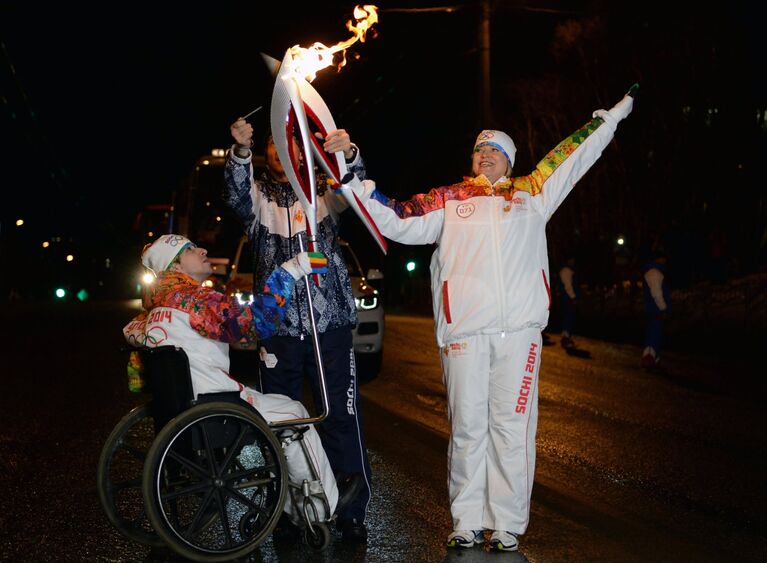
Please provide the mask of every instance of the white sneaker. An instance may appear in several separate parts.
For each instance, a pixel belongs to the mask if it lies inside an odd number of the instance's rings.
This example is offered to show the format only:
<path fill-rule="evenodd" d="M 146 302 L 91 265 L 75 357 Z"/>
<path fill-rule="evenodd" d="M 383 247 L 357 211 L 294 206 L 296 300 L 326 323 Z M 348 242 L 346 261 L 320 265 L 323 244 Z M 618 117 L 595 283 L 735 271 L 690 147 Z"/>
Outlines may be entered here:
<path fill-rule="evenodd" d="M 470 548 L 477 544 L 484 544 L 484 534 L 483 530 L 456 530 L 449 535 L 447 541 L 447 547 L 453 547 Z"/>
<path fill-rule="evenodd" d="M 513 533 L 505 531 L 493 531 L 490 538 L 490 545 L 491 549 L 499 551 L 516 551 L 519 545 L 517 536 Z"/>

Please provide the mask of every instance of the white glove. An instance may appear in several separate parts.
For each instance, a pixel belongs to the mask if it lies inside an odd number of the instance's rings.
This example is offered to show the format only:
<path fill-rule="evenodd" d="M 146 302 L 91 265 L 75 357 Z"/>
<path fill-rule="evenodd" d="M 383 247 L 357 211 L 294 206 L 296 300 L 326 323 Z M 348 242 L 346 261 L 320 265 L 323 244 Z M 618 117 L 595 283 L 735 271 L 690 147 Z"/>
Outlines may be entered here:
<path fill-rule="evenodd" d="M 371 180 L 365 180 L 361 181 L 354 173 L 349 173 L 341 180 L 341 184 L 334 185 L 334 189 L 351 188 L 352 192 L 362 201 L 366 201 L 372 194 L 375 189 L 375 183 Z"/>
<path fill-rule="evenodd" d="M 609 112 L 615 119 L 619 121 L 627 117 L 632 110 L 634 99 L 639 88 L 638 82 L 632 86 L 622 100 L 612 108 Z"/>
<path fill-rule="evenodd" d="M 598 110 L 594 112 L 594 116 L 599 116 L 604 118 L 605 113 L 609 114 L 616 122 L 620 121 L 629 115 L 633 108 L 634 98 L 638 89 L 638 84 L 634 84 L 627 94 L 613 108 L 606 112 L 603 110 Z"/>

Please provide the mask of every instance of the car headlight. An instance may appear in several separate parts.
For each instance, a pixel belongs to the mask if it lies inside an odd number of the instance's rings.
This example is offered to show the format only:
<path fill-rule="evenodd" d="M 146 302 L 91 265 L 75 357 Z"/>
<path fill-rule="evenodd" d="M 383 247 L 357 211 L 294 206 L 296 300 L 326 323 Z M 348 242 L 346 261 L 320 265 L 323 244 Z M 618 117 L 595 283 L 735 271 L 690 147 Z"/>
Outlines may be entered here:
<path fill-rule="evenodd" d="M 359 298 L 355 298 L 355 303 L 357 310 L 368 310 L 375 309 L 378 305 L 378 299 L 376 295 L 369 295 Z"/>

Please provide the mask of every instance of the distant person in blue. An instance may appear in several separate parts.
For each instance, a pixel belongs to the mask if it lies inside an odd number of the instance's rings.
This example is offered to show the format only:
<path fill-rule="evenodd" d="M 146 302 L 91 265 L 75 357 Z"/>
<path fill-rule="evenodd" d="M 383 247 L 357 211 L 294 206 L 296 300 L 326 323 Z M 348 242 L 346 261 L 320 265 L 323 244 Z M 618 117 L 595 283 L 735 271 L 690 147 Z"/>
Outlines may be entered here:
<path fill-rule="evenodd" d="M 667 259 L 662 251 L 655 251 L 651 260 L 645 265 L 643 279 L 644 296 L 646 320 L 645 346 L 641 360 L 641 366 L 646 369 L 655 368 L 659 363 L 664 321 L 670 310 L 670 298 L 666 274 L 666 265 Z"/>
<path fill-rule="evenodd" d="M 576 319 L 576 306 L 578 294 L 576 281 L 575 266 L 576 262 L 575 257 L 570 255 L 566 259 L 563 266 L 559 271 L 560 298 L 561 316 L 562 316 L 561 325 L 562 330 L 560 343 L 563 348 L 568 349 L 576 348 L 572 335 L 574 330 Z"/>

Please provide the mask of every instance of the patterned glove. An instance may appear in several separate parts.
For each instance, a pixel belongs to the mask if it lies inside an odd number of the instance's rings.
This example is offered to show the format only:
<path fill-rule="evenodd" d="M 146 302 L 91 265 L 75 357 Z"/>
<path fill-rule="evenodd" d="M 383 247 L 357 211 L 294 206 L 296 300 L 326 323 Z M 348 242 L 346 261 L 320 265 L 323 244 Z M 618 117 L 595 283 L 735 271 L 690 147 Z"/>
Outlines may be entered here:
<path fill-rule="evenodd" d="M 317 252 L 301 252 L 291 259 L 282 264 L 283 268 L 290 273 L 293 278 L 297 280 L 306 275 L 315 274 L 322 274 L 327 273 L 328 269 L 327 267 L 328 261 L 324 254 Z"/>

